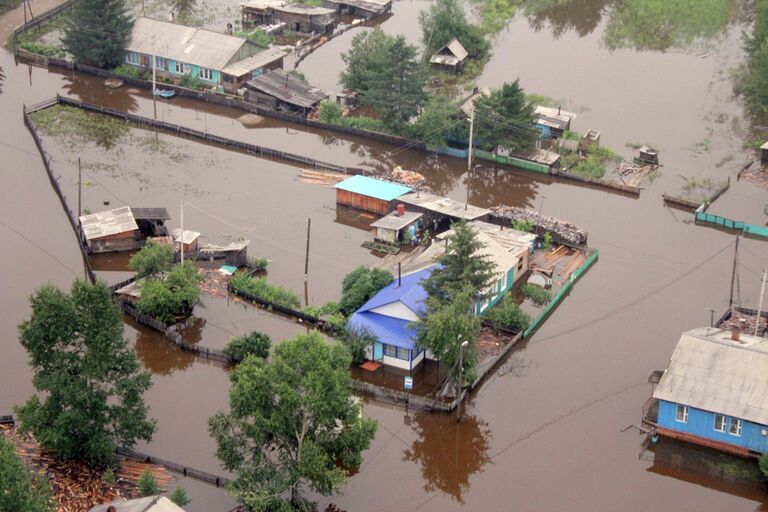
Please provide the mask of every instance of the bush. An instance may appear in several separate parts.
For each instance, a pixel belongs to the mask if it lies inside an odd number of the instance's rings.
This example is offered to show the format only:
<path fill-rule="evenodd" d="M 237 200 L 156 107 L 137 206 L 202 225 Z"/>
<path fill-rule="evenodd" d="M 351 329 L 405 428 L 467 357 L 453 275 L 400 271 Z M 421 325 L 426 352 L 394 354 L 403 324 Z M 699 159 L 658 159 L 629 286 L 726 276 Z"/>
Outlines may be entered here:
<path fill-rule="evenodd" d="M 114 72 L 118 75 L 127 78 L 143 80 L 147 80 L 151 77 L 147 71 L 136 67 L 124 64 L 114 69 Z"/>
<path fill-rule="evenodd" d="M 251 269 L 258 272 L 262 272 L 266 270 L 268 265 L 268 259 L 264 257 L 249 257 L 248 262 Z"/>
<path fill-rule="evenodd" d="M 261 46 L 265 47 L 269 47 L 275 39 L 268 34 L 267 34 L 265 30 L 260 28 L 255 28 L 249 32 L 243 31 L 239 31 L 234 34 L 236 37 L 240 37 L 244 38 Z"/>
<path fill-rule="evenodd" d="M 382 133 L 390 133 L 390 131 L 381 120 L 363 116 L 349 116 L 343 118 L 342 124 L 349 127 L 364 130 L 372 131 Z"/>
<path fill-rule="evenodd" d="M 553 245 L 553 236 L 551 232 L 547 231 L 548 232 L 545 232 L 543 236 L 542 247 L 547 250 L 550 249 Z"/>
<path fill-rule="evenodd" d="M 366 349 L 374 344 L 376 340 L 375 336 L 366 330 L 346 330 L 340 338 L 340 340 L 347 348 L 352 356 L 352 361 L 356 364 L 361 364 L 365 362 L 367 358 Z"/>
<path fill-rule="evenodd" d="M 517 332 L 525 330 L 529 325 L 531 320 L 529 315 L 522 311 L 518 305 L 513 300 L 510 294 L 506 294 L 503 299 L 491 308 L 486 317 L 495 327 L 511 330 Z"/>
<path fill-rule="evenodd" d="M 182 76 L 179 81 L 178 85 L 181 87 L 196 90 L 200 90 L 205 87 L 205 83 L 200 79 L 196 76 L 192 75 L 191 73 L 187 73 Z"/>
<path fill-rule="evenodd" d="M 302 312 L 315 317 L 320 318 L 327 315 L 332 315 L 340 313 L 340 305 L 336 302 L 330 301 L 318 306 L 314 306 L 310 305 L 306 306 L 302 309 Z"/>
<path fill-rule="evenodd" d="M 138 482 L 139 488 L 139 492 L 142 497 L 152 496 L 156 495 L 160 493 L 160 488 L 153 473 L 146 469 L 142 473 Z"/>
<path fill-rule="evenodd" d="M 105 484 L 110 485 L 114 484 L 116 481 L 116 477 L 114 472 L 112 468 L 107 468 L 102 474 L 102 480 Z"/>
<path fill-rule="evenodd" d="M 268 284 L 265 277 L 254 277 L 244 272 L 236 272 L 230 280 L 230 284 L 235 290 L 247 293 L 257 297 L 263 300 L 291 308 L 298 308 L 301 303 L 301 297 L 295 292 L 281 287 L 277 285 Z"/>
<path fill-rule="evenodd" d="M 551 293 L 543 288 L 537 285 L 531 284 L 526 284 L 520 289 L 524 297 L 532 300 L 536 304 L 540 306 L 548 303 L 551 299 Z"/>
<path fill-rule="evenodd" d="M 337 125 L 343 124 L 343 112 L 341 106 L 335 102 L 330 100 L 324 100 L 320 102 L 318 109 L 320 122 Z"/>
<path fill-rule="evenodd" d="M 129 268 L 137 274 L 137 278 L 149 277 L 158 275 L 169 271 L 173 265 L 174 253 L 173 247 L 168 244 L 160 244 L 150 239 L 145 246 L 138 252 L 131 257 L 129 261 Z"/>
<path fill-rule="evenodd" d="M 201 279 L 199 271 L 188 261 L 174 266 L 168 274 L 158 277 L 144 278 L 139 284 L 141 295 L 136 304 L 140 312 L 154 317 L 165 324 L 172 324 L 180 317 L 189 315 L 195 306 L 200 303 L 200 291 L 198 285 Z"/>
<path fill-rule="evenodd" d="M 179 507 L 183 507 L 191 502 L 184 488 L 180 486 L 176 487 L 170 497 L 170 500 Z"/>
<path fill-rule="evenodd" d="M 265 359 L 268 357 L 271 344 L 271 339 L 267 334 L 255 331 L 248 334 L 231 338 L 225 347 L 224 352 L 231 356 L 234 360 L 240 361 L 251 355 Z"/>
<path fill-rule="evenodd" d="M 533 231 L 534 225 L 533 221 L 519 220 L 520 221 L 512 220 L 511 223 L 512 228 L 519 231 L 527 232 L 529 233 Z"/>
<path fill-rule="evenodd" d="M 381 269 L 372 269 L 362 266 L 350 272 L 343 280 L 342 285 L 342 297 L 340 303 L 340 309 L 343 314 L 349 316 L 362 306 L 383 288 L 391 283 L 393 279 L 392 274 L 388 271 Z"/>

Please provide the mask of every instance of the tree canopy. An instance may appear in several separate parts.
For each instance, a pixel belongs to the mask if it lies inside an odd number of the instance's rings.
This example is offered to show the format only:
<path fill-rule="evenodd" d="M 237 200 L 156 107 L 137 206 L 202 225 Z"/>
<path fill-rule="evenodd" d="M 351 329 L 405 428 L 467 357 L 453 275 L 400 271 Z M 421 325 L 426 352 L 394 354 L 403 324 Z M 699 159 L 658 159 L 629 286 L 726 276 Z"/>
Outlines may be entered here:
<path fill-rule="evenodd" d="M 539 132 L 534 125 L 533 105 L 528 101 L 523 90 L 519 84 L 519 80 L 512 83 L 506 83 L 499 89 L 494 90 L 487 96 L 480 95 L 474 102 L 476 139 L 478 144 L 489 150 L 493 150 L 499 146 L 506 148 L 514 152 L 526 149 L 532 146 L 539 136 Z"/>
<path fill-rule="evenodd" d="M 488 53 L 491 46 L 484 36 L 482 29 L 469 23 L 463 8 L 458 0 L 437 0 L 429 6 L 429 9 L 419 12 L 419 21 L 422 31 L 422 39 L 428 55 L 431 55 L 453 39 L 457 38 L 467 51 L 471 58 L 484 58 Z"/>
<path fill-rule="evenodd" d="M 63 42 L 68 52 L 73 55 L 76 61 L 105 68 L 114 68 L 123 62 L 122 56 L 129 40 L 134 21 L 129 15 L 125 0 L 76 0 L 70 14 L 67 18 L 64 33 Z"/>
<path fill-rule="evenodd" d="M 272 511 L 305 510 L 312 507 L 300 494 L 305 487 L 323 495 L 333 494 L 346 480 L 348 472 L 337 463 L 346 467 L 361 464 L 361 452 L 369 446 L 377 427 L 374 420 L 361 418 L 361 407 L 350 395 L 350 355 L 343 345 L 329 346 L 319 334 L 313 333 L 282 342 L 275 349 L 271 362 L 250 355 L 231 372 L 230 414 L 220 413 L 209 419 L 209 431 L 218 444 L 217 455 L 226 469 L 236 473 L 236 479 L 229 487 L 229 492 L 241 501 L 249 511 Z"/>
<path fill-rule="evenodd" d="M 417 115 L 427 99 L 426 88 L 426 74 L 423 66 L 419 61 L 417 49 L 406 42 L 404 36 L 393 36 L 386 34 L 378 27 L 374 30 L 355 34 L 349 52 L 341 55 L 347 67 L 341 74 L 341 81 L 345 87 L 358 91 L 361 104 L 375 110 L 386 127 L 394 131 L 403 130 L 411 119 Z"/>
<path fill-rule="evenodd" d="M 53 512 L 55 508 L 51 499 L 49 486 L 44 478 L 38 478 L 36 484 L 33 485 L 30 475 L 17 455 L 13 444 L 0 433 L 0 511 L 7 512 L 21 511 L 26 512 Z"/>
<path fill-rule="evenodd" d="M 150 315 L 167 324 L 173 323 L 180 317 L 188 315 L 196 305 L 200 303 L 200 297 L 201 293 L 198 284 L 202 278 L 197 268 L 189 260 L 183 263 L 175 265 L 165 274 L 144 279 L 139 284 L 141 295 L 137 302 L 137 307 L 142 313 Z"/>
<path fill-rule="evenodd" d="M 747 69 L 743 80 L 738 86 L 745 97 L 750 112 L 755 119 L 759 120 L 768 117 L 768 0 L 758 0 L 755 7 L 756 13 L 754 27 L 751 35 L 744 35 L 744 48 L 747 54 Z"/>
<path fill-rule="evenodd" d="M 342 282 L 342 296 L 339 306 L 342 313 L 349 316 L 362 306 L 376 294 L 380 290 L 391 283 L 393 279 L 392 275 L 388 270 L 360 266 L 345 276 Z"/>
<path fill-rule="evenodd" d="M 20 325 L 20 341 L 29 354 L 34 375 L 33 383 L 40 396 L 35 395 L 16 410 L 23 431 L 31 431 L 42 447 L 51 449 L 61 458 L 79 459 L 97 467 L 106 467 L 115 461 L 115 446 L 131 446 L 138 440 L 150 440 L 155 428 L 154 421 L 147 418 L 148 409 L 141 396 L 151 385 L 150 375 L 140 367 L 135 354 L 121 334 L 123 327 L 119 310 L 112 301 L 109 290 L 103 282 L 92 284 L 78 280 L 73 284 L 70 295 L 50 285 L 43 286 L 30 299 L 32 311 L 31 318 Z"/>
<path fill-rule="evenodd" d="M 412 129 L 412 135 L 416 138 L 423 141 L 430 147 L 439 147 L 445 145 L 446 134 L 454 135 L 458 133 L 460 137 L 466 140 L 468 136 L 468 122 L 460 116 L 459 106 L 449 99 L 443 96 L 433 96 L 428 101 Z"/>
<path fill-rule="evenodd" d="M 130 258 L 129 263 L 129 268 L 137 274 L 137 278 L 155 276 L 169 271 L 173 265 L 174 253 L 173 247 L 168 244 L 160 244 L 150 239 L 144 247 Z"/>

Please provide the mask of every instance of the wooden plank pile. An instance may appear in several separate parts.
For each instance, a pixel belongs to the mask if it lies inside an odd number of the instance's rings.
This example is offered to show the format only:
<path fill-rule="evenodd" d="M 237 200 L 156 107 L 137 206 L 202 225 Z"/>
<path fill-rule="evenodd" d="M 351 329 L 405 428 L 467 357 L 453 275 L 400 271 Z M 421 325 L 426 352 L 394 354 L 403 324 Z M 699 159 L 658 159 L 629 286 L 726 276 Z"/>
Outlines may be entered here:
<path fill-rule="evenodd" d="M 204 269 L 199 269 L 203 279 L 198 286 L 203 294 L 221 298 L 228 296 L 228 283 L 229 277 L 216 270 L 202 268 Z"/>
<path fill-rule="evenodd" d="M 306 169 L 301 169 L 299 180 L 305 183 L 321 185 L 327 188 L 332 188 L 337 183 L 349 178 L 349 176 L 345 174 L 329 171 Z"/>
<path fill-rule="evenodd" d="M 163 493 L 167 491 L 171 476 L 164 467 L 133 460 L 122 460 L 114 483 L 108 484 L 103 481 L 101 471 L 91 468 L 83 463 L 70 460 L 58 460 L 51 451 L 40 448 L 33 437 L 20 434 L 13 425 L 0 425 L 0 433 L 16 445 L 16 452 L 26 467 L 37 477 L 44 477 L 49 480 L 53 496 L 57 502 L 56 512 L 86 512 L 96 505 L 122 499 L 129 499 L 139 497 L 138 482 L 143 472 L 147 470 L 154 474 L 157 482 Z"/>
<path fill-rule="evenodd" d="M 734 309 L 732 314 L 729 318 L 718 325 L 719 328 L 725 330 L 731 330 L 738 327 L 743 333 L 752 334 L 755 332 L 755 326 L 757 319 L 757 314 L 748 314 Z M 761 316 L 758 330 L 758 334 L 761 335 L 766 331 L 766 319 Z"/>
<path fill-rule="evenodd" d="M 574 245 L 584 245 L 587 241 L 587 232 L 571 222 L 562 220 L 552 217 L 543 215 L 537 212 L 518 207 L 501 206 L 491 207 L 494 216 L 506 220 L 508 225 L 510 221 L 524 221 L 532 223 L 539 231 L 547 231 L 553 233 L 560 241 Z"/>

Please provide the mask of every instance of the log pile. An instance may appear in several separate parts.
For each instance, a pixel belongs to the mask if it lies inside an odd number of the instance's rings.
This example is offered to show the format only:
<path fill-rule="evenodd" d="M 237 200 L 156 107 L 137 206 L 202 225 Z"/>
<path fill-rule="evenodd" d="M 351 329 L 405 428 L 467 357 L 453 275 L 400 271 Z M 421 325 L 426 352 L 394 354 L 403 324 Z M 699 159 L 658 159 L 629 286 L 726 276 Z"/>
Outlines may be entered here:
<path fill-rule="evenodd" d="M 505 220 L 507 225 L 512 221 L 522 221 L 531 222 L 539 231 L 547 231 L 556 236 L 558 240 L 574 245 L 584 245 L 587 241 L 587 232 L 571 222 L 562 220 L 552 217 L 543 215 L 537 212 L 518 207 L 497 206 L 491 208 L 494 216 Z"/>
<path fill-rule="evenodd" d="M 399 166 L 395 166 L 385 177 L 387 180 L 403 184 L 410 187 L 416 187 L 425 182 L 425 177 L 420 173 L 403 169 Z"/>
<path fill-rule="evenodd" d="M 757 315 L 750 314 L 734 309 L 731 317 L 719 324 L 717 327 L 724 330 L 730 330 L 737 328 L 741 330 L 741 332 L 748 334 L 753 334 L 755 331 L 755 326 L 757 319 Z M 767 323 L 765 318 L 761 316 L 760 321 L 760 325 L 758 329 L 758 335 L 765 335 Z"/>
<path fill-rule="evenodd" d="M 43 476 L 49 480 L 53 497 L 57 503 L 56 512 L 86 512 L 96 505 L 112 501 L 139 497 L 138 482 L 143 472 L 147 470 L 153 473 L 162 492 L 166 492 L 171 478 L 169 473 L 164 467 L 132 460 L 122 460 L 120 467 L 115 475 L 115 482 L 109 485 L 103 481 L 101 471 L 93 469 L 83 463 L 69 460 L 58 460 L 51 451 L 40 448 L 33 437 L 21 434 L 11 425 L 0 425 L 0 432 L 15 445 L 16 451 L 22 462 L 36 477 Z"/>
<path fill-rule="evenodd" d="M 229 277 L 216 270 L 203 268 L 199 270 L 203 279 L 198 286 L 202 293 L 208 295 L 215 297 L 224 298 L 228 296 L 228 283 Z"/>

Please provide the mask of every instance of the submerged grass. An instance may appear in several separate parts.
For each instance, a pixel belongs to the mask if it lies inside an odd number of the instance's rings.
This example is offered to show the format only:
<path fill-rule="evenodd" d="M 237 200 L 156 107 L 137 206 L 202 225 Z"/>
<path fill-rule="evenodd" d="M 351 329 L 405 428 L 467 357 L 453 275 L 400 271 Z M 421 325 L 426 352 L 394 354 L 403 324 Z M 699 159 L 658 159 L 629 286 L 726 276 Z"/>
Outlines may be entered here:
<path fill-rule="evenodd" d="M 93 113 L 77 108 L 64 105 L 56 105 L 49 108 L 37 111 L 31 114 L 32 119 L 38 129 L 46 135 L 61 139 L 69 149 L 76 149 L 88 143 L 93 143 L 106 149 L 111 149 L 119 143 L 125 141 L 131 127 L 127 122 L 114 118 Z"/>

